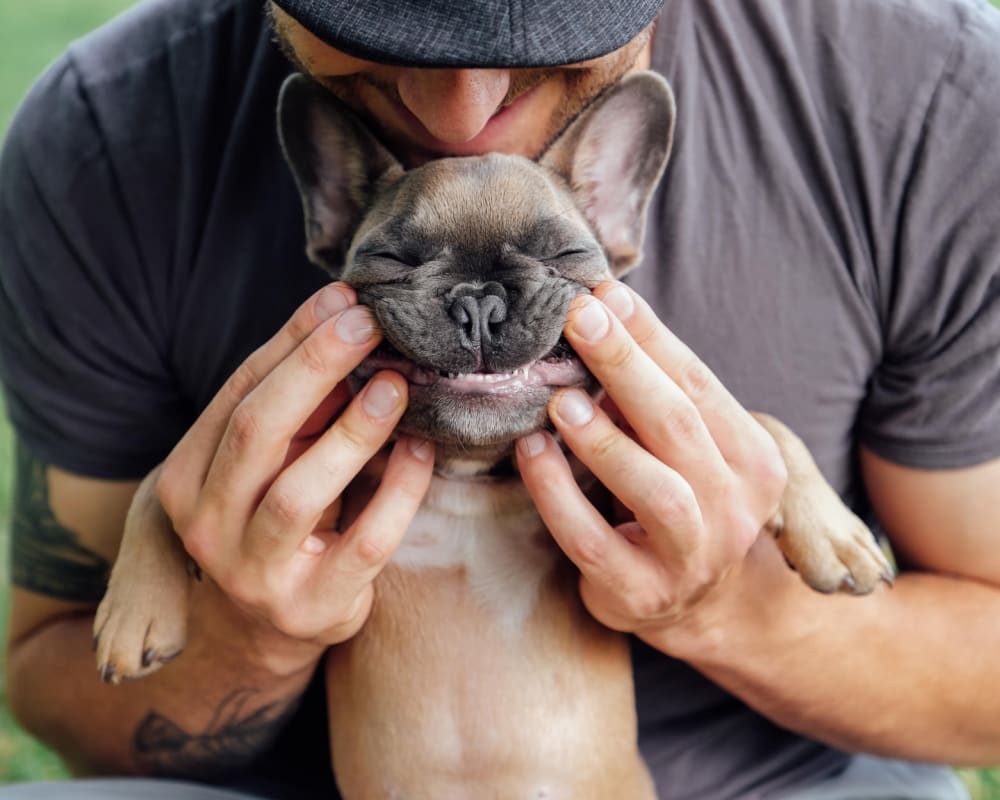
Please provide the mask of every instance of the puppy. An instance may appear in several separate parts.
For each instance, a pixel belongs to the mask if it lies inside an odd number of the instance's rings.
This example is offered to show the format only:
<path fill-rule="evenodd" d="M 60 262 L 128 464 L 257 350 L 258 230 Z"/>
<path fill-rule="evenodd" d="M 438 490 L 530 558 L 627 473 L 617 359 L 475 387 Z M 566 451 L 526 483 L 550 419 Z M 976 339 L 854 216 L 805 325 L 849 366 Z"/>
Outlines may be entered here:
<path fill-rule="evenodd" d="M 399 430 L 437 443 L 436 473 L 425 501 L 391 563 L 377 579 L 373 613 L 357 637 L 332 649 L 326 664 L 333 764 L 345 800 L 439 800 L 474 797 L 598 800 L 655 798 L 655 789 L 638 751 L 628 641 L 589 618 L 579 599 L 575 574 L 546 532 L 511 463 L 513 441 L 547 424 L 546 403 L 559 386 L 599 387 L 560 336 L 573 297 L 634 267 L 640 258 L 646 205 L 668 161 L 675 109 L 668 84 L 650 72 L 626 79 L 601 97 L 559 137 L 538 163 L 506 155 L 443 159 L 407 172 L 348 109 L 302 76 L 289 78 L 282 90 L 278 120 L 283 147 L 303 197 L 309 258 L 353 286 L 382 326 L 384 341 L 349 378 L 356 391 L 377 369 L 396 369 L 410 382 L 410 401 Z M 868 593 L 892 573 L 871 535 L 826 484 L 801 442 L 779 422 L 759 414 L 788 463 L 790 480 L 779 511 L 769 525 L 790 564 L 817 590 Z M 185 574 L 175 543 L 127 531 L 96 621 L 99 670 L 118 679 L 150 672 L 142 653 L 177 651 L 183 645 Z M 171 596 L 142 604 L 149 585 L 166 580 Z M 380 468 L 376 460 L 358 480 L 376 484 Z"/>

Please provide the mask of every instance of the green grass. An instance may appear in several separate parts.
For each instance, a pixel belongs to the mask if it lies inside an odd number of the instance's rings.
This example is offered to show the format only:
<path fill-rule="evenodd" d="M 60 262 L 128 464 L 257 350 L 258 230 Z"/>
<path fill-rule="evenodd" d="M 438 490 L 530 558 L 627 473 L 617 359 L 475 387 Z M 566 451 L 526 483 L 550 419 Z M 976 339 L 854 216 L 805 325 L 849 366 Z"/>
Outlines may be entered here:
<path fill-rule="evenodd" d="M 22 3 L 17 0 L 0 0 L 0 134 L 5 130 L 14 109 L 33 79 L 62 51 L 67 43 L 132 4 L 131 0 L 32 0 Z M 66 774 L 56 757 L 21 731 L 11 717 L 0 694 L 0 783 L 59 778 Z M 6 630 L 6 596 L 2 589 L 7 583 L 6 545 L 10 499 L 11 434 L 4 417 L 0 412 L 0 634 Z M 1000 769 L 994 770 L 964 770 L 960 773 L 972 792 L 974 800 L 1000 800 Z M 991 1 L 1000 8 L 1000 0 Z"/>
<path fill-rule="evenodd" d="M 30 0 L 24 3 L 17 0 L 0 0 L 0 62 L 3 66 L 0 70 L 0 130 L 4 130 L 9 122 L 10 115 L 27 88 L 49 62 L 59 55 L 66 44 L 132 4 L 134 0 Z"/>

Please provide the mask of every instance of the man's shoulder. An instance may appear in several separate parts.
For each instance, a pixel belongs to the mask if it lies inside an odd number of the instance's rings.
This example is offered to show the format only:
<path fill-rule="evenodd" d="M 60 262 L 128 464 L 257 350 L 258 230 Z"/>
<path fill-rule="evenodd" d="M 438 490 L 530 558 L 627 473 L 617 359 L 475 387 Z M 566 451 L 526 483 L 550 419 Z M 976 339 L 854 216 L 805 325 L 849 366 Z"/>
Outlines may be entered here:
<path fill-rule="evenodd" d="M 132 139 L 155 134 L 154 126 L 165 128 L 171 117 L 206 114 L 213 120 L 225 109 L 227 97 L 237 99 L 253 89 L 255 81 L 261 79 L 261 62 L 280 68 L 283 59 L 271 43 L 263 4 L 244 0 L 155 0 L 137 5 L 74 43 L 35 83 L 15 117 L 11 132 L 30 145 L 38 133 L 74 134 L 68 138 L 78 144 L 86 129 L 108 141 L 123 135 Z"/>
<path fill-rule="evenodd" d="M 808 0 L 805 2 L 784 4 L 799 26 L 810 26 L 814 37 L 831 46 L 835 44 L 846 55 L 853 51 L 880 50 L 905 60 L 897 66 L 904 67 L 909 59 L 929 64 L 938 62 L 947 73 L 966 52 L 987 51 L 1000 61 L 1000 12 L 987 0 L 841 0 L 832 3 L 824 0 Z M 850 31 L 854 36 L 831 39 L 829 35 Z"/>
<path fill-rule="evenodd" d="M 673 81 L 684 109 L 701 123 L 744 124 L 749 132 L 762 125 L 781 125 L 785 136 L 811 136 L 849 149 L 861 134 L 902 132 L 909 140 L 919 136 L 942 88 L 956 85 L 981 95 L 984 84 L 1000 80 L 1000 12 L 986 0 L 746 0 L 737 4 L 723 0 L 676 0 L 665 5 L 654 49 L 654 67 Z M 890 157 L 897 148 L 876 146 L 875 152 Z"/>
<path fill-rule="evenodd" d="M 262 117 L 271 117 L 279 83 L 289 67 L 271 41 L 263 3 L 244 0 L 154 0 L 139 4 L 69 46 L 66 52 L 37 80 L 19 108 L 8 131 L 3 161 L 10 170 L 17 163 L 29 168 L 35 179 L 57 191 L 70 183 L 78 170 L 116 160 L 125 180 L 141 168 L 145 177 L 170 171 L 168 164 L 185 163 L 189 168 L 218 155 L 243 109 L 260 104 Z M 260 129 L 267 133 L 273 125 L 267 124 Z"/>
<path fill-rule="evenodd" d="M 855 38 L 857 46 L 866 46 L 877 40 L 891 46 L 897 42 L 907 42 L 912 48 L 937 44 L 946 47 L 966 30 L 991 23 L 995 26 L 1000 18 L 989 0 L 838 0 L 834 2 L 823 0 L 747 0 L 744 7 L 751 18 L 777 20 L 791 36 L 803 38 L 807 34 L 830 42 L 830 35 L 848 29 L 857 32 L 864 30 L 866 34 Z M 710 0 L 720 7 L 729 8 L 716 0 Z"/>
<path fill-rule="evenodd" d="M 84 83 L 93 84 L 119 80 L 126 76 L 162 66 L 164 59 L 179 52 L 187 56 L 187 60 L 171 59 L 170 67 L 180 76 L 196 72 L 207 58 L 230 58 L 241 53 L 252 57 L 252 46 L 259 38 L 264 25 L 264 4 L 239 0 L 154 0 L 138 4 L 71 45 L 67 54 Z"/>
<path fill-rule="evenodd" d="M 788 73 L 789 69 L 797 69 L 791 80 L 838 81 L 838 75 L 866 74 L 875 69 L 874 82 L 891 77 L 889 83 L 906 84 L 898 79 L 908 74 L 918 81 L 951 68 L 965 51 L 981 52 L 1000 60 L 1000 12 L 987 0 L 785 0 L 746 0 L 737 4 L 722 0 L 677 0 L 666 5 L 661 20 L 678 29 L 677 38 L 670 42 L 682 60 L 686 56 L 695 60 L 726 54 L 713 68 L 721 73 L 750 69 Z"/>
<path fill-rule="evenodd" d="M 894 26 L 905 26 L 899 29 L 899 33 L 912 33 L 922 31 L 931 38 L 955 34 L 971 21 L 989 14 L 993 10 L 989 0 L 841 0 L 835 3 L 828 3 L 821 0 L 807 0 L 803 5 L 820 18 L 834 18 L 841 15 L 861 16 L 865 19 Z"/>

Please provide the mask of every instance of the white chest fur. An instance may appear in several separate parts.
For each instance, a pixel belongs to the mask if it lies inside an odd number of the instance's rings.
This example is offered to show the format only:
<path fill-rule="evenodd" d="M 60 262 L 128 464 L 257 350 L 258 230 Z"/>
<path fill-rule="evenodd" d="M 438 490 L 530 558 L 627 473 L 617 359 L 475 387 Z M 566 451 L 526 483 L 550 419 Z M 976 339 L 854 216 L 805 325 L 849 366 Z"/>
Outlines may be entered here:
<path fill-rule="evenodd" d="M 541 582 L 557 562 L 558 550 L 545 529 L 524 486 L 518 480 L 452 479 L 435 476 L 424 502 L 393 559 L 395 566 L 407 570 L 438 569 L 463 569 L 473 595 L 492 615 L 501 631 L 513 633 L 519 630 L 534 608 Z"/>

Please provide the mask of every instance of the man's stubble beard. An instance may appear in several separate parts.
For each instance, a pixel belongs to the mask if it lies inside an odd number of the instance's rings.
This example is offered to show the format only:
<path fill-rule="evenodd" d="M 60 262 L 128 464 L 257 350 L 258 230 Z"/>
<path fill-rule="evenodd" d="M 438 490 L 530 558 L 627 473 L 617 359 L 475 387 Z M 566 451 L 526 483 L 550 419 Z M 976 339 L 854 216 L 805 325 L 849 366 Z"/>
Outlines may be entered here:
<path fill-rule="evenodd" d="M 512 71 L 511 84 L 501 108 L 550 80 L 562 81 L 561 101 L 556 104 L 544 125 L 546 133 L 539 146 L 532 152 L 523 154 L 537 160 L 572 122 L 605 92 L 633 68 L 642 50 L 640 46 L 635 52 L 622 53 L 620 58 L 597 73 L 588 69 L 560 68 Z M 380 93 L 387 102 L 405 107 L 395 85 L 365 74 L 318 79 L 321 84 L 358 114 L 390 149 L 408 165 L 414 165 L 438 158 L 461 154 L 428 148 L 410 139 L 405 139 L 383 125 L 370 111 L 364 100 L 365 92 L 372 91 Z"/>
<path fill-rule="evenodd" d="M 635 67 L 652 37 L 655 26 L 655 20 L 627 45 L 618 51 L 614 59 L 601 64 L 600 68 L 576 67 L 563 67 L 512 69 L 509 87 L 500 109 L 549 80 L 563 81 L 562 101 L 557 103 L 545 125 L 547 129 L 542 145 L 526 156 L 537 160 L 576 118 L 604 93 Z M 272 3 L 268 2 L 266 6 L 273 39 L 294 68 L 314 79 L 352 109 L 404 164 L 411 166 L 438 158 L 460 154 L 430 149 L 387 128 L 370 110 L 364 98 L 367 92 L 377 92 L 383 101 L 402 108 L 406 107 L 394 83 L 363 73 L 341 76 L 316 76 L 310 66 L 302 61 L 283 33 L 274 16 Z"/>

